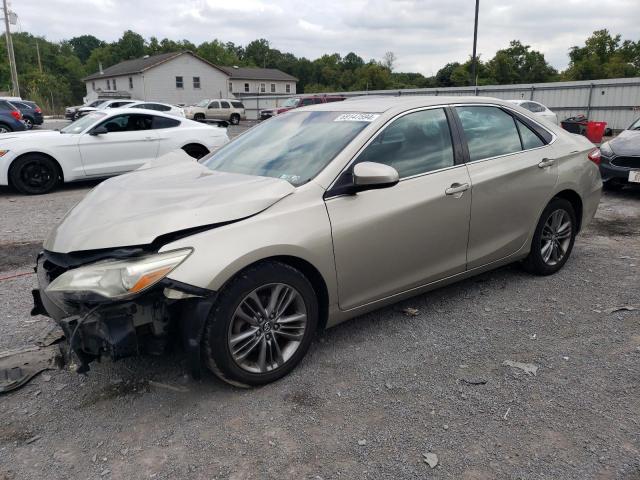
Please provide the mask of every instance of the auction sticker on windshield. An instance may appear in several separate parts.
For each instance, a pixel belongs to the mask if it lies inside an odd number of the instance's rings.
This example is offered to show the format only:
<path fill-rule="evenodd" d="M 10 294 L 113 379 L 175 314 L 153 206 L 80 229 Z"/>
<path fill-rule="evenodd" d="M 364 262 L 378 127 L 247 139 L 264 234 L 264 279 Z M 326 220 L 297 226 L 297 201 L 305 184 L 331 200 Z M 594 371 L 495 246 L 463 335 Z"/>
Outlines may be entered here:
<path fill-rule="evenodd" d="M 347 113 L 339 115 L 335 120 L 334 118 L 334 122 L 346 122 L 344 121 L 353 122 L 371 122 L 380 116 L 380 114 L 364 113 Z"/>

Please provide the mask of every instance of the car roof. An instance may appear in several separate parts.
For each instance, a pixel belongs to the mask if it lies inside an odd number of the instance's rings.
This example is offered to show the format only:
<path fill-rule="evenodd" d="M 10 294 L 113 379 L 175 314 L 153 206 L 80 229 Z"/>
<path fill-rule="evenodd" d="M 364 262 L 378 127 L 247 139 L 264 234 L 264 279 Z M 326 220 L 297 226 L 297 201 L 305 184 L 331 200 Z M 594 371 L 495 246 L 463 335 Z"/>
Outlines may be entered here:
<path fill-rule="evenodd" d="M 179 118 L 174 115 L 164 112 L 146 109 L 143 109 L 132 107 L 129 108 L 126 107 L 122 108 L 116 108 L 99 111 L 102 113 L 106 113 L 109 117 L 119 114 L 126 114 L 137 113 L 147 115 L 161 116 L 163 117 L 180 120 L 181 121 L 186 120 L 183 118 Z"/>
<path fill-rule="evenodd" d="M 490 97 L 470 96 L 401 96 L 393 96 L 369 98 L 363 95 L 362 99 L 357 98 L 351 99 L 347 103 L 343 102 L 322 103 L 302 108 L 305 110 L 316 111 L 352 111 L 374 113 L 382 113 L 391 110 L 406 110 L 414 108 L 463 103 L 494 104 L 507 105 L 506 101 L 499 99 Z"/>
<path fill-rule="evenodd" d="M 129 107 L 129 109 L 134 107 L 137 104 L 155 104 L 173 107 L 174 105 L 162 102 L 154 101 L 147 101 L 137 100 L 132 102 L 134 106 Z"/>

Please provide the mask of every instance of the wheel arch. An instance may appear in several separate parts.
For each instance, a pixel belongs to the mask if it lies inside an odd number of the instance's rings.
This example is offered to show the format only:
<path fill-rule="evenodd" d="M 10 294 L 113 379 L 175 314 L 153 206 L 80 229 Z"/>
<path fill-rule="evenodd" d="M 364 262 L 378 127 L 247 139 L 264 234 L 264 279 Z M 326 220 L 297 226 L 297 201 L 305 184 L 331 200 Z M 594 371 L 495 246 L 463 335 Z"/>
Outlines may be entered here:
<path fill-rule="evenodd" d="M 301 272 L 310 282 L 317 296 L 319 311 L 318 331 L 324 330 L 328 322 L 329 304 L 329 293 L 327 284 L 321 272 L 310 262 L 300 257 L 288 255 L 275 255 L 263 258 L 245 266 L 234 274 L 225 282 L 220 290 L 222 290 L 234 279 L 248 269 L 254 267 L 259 264 L 271 261 L 279 262 L 287 265 Z"/>
<path fill-rule="evenodd" d="M 187 149 L 190 147 L 195 148 L 199 148 L 206 152 L 205 155 L 206 155 L 212 151 L 205 145 L 197 141 L 190 141 L 181 147 L 181 149 L 187 153 Z"/>
<path fill-rule="evenodd" d="M 63 184 L 65 180 L 64 171 L 60 163 L 51 155 L 47 153 L 39 151 L 30 151 L 28 152 L 22 153 L 14 158 L 9 165 L 7 169 L 7 178 L 8 182 L 11 187 L 15 187 L 11 179 L 11 172 L 17 160 L 30 155 L 40 155 L 48 158 L 53 161 L 58 171 L 58 173 Z"/>
<path fill-rule="evenodd" d="M 557 193 L 553 198 L 561 198 L 566 200 L 570 202 L 573 208 L 576 215 L 577 227 L 577 233 L 581 230 L 582 223 L 583 209 L 583 201 L 579 194 L 574 190 L 569 189 L 565 189 Z"/>

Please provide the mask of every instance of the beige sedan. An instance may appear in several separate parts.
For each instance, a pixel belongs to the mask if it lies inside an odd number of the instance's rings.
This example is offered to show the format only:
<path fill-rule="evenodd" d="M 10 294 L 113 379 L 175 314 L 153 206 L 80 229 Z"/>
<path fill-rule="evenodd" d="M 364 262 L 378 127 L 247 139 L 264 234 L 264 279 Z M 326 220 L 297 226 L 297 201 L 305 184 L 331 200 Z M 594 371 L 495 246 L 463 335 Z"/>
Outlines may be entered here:
<path fill-rule="evenodd" d="M 318 105 L 289 112 L 261 123 L 198 163 L 173 159 L 102 183 L 65 217 L 48 238 L 38 262 L 39 291 L 35 293 L 36 311 L 54 317 L 65 331 L 81 371 L 87 371 L 89 362 L 102 356 L 116 358 L 145 352 L 160 354 L 177 339 L 184 347 L 195 375 L 203 362 L 223 380 L 239 385 L 258 385 L 276 380 L 292 370 L 304 356 L 316 332 L 366 312 L 515 261 L 536 275 L 554 274 L 569 260 L 576 234 L 593 218 L 601 195 L 597 149 L 583 137 L 572 135 L 512 104 L 495 99 L 474 97 L 388 97 Z"/>

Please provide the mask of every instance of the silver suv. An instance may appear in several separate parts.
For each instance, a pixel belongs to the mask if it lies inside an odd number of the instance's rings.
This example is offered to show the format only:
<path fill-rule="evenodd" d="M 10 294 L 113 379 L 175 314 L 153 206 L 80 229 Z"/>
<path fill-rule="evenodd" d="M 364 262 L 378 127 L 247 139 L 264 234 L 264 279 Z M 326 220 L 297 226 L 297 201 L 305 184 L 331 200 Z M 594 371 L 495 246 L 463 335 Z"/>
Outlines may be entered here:
<path fill-rule="evenodd" d="M 245 108 L 242 102 L 234 99 L 205 99 L 193 106 L 185 107 L 185 114 L 186 118 L 198 121 L 205 121 L 209 120 L 220 121 L 227 121 L 236 126 L 240 121 L 246 119 Z"/>

